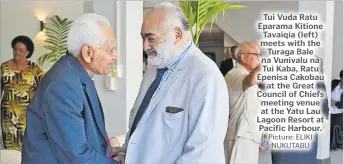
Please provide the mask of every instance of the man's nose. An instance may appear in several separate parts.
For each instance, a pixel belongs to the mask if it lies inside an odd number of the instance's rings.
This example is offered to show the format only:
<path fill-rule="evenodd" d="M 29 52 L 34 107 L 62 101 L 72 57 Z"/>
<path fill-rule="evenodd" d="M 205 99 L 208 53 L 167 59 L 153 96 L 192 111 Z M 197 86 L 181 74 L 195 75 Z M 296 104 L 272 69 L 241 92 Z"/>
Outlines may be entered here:
<path fill-rule="evenodd" d="M 144 39 L 143 44 L 143 50 L 146 51 L 151 48 L 150 44 L 149 43 L 146 39 Z"/>
<path fill-rule="evenodd" d="M 117 60 L 119 57 L 118 53 L 116 52 L 118 51 L 114 51 L 112 58 L 113 57 L 112 59 L 114 60 Z"/>

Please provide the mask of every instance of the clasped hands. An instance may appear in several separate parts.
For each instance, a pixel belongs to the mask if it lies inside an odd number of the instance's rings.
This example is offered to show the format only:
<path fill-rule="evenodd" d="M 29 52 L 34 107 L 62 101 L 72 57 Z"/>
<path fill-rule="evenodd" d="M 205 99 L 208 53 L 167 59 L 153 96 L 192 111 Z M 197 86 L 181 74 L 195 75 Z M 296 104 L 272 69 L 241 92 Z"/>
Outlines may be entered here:
<path fill-rule="evenodd" d="M 119 164 L 125 164 L 125 156 L 123 155 L 121 155 L 118 153 L 123 152 L 124 152 L 124 149 L 121 147 L 112 147 L 112 151 L 113 155 L 112 158 L 117 161 L 121 163 Z"/>

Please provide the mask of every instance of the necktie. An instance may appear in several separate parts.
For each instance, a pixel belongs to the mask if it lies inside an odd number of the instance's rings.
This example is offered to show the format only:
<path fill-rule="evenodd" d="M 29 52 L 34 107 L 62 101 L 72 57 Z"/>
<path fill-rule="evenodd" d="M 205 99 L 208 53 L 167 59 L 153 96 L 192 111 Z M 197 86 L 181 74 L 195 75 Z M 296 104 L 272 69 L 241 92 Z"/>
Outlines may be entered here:
<path fill-rule="evenodd" d="M 161 68 L 163 69 L 158 69 L 156 78 L 152 83 L 146 93 L 144 97 L 136 115 L 133 123 L 131 128 L 130 135 L 130 137 L 135 130 L 137 125 L 147 108 L 153 95 L 158 87 L 160 83 L 164 73 L 169 69 L 167 68 Z"/>

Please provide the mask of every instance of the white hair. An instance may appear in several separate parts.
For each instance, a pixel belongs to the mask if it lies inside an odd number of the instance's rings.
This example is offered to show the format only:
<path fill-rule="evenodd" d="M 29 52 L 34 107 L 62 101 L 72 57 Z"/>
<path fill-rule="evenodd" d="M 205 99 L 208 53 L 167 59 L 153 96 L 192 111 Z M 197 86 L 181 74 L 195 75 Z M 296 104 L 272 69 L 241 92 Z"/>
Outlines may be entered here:
<path fill-rule="evenodd" d="M 244 45 L 240 44 L 239 44 L 236 49 L 234 55 L 235 58 L 239 63 L 240 59 L 241 61 L 240 56 L 245 49 L 246 51 L 246 47 Z"/>
<path fill-rule="evenodd" d="M 165 22 L 164 29 L 168 31 L 175 28 L 176 27 L 180 28 L 181 30 L 185 32 L 189 31 L 189 27 L 188 22 L 181 8 L 172 3 L 168 2 L 162 2 L 153 8 L 153 10 L 162 9 L 165 13 Z"/>
<path fill-rule="evenodd" d="M 102 24 L 109 26 L 111 29 L 111 26 L 108 20 L 104 17 L 100 15 L 93 13 L 88 13 L 82 15 L 75 20 L 73 22 L 69 31 L 67 41 L 68 50 L 72 55 L 77 56 L 81 53 L 81 50 L 84 45 L 87 44 L 95 48 L 102 46 L 103 44 L 107 42 L 106 38 L 101 27 Z"/>

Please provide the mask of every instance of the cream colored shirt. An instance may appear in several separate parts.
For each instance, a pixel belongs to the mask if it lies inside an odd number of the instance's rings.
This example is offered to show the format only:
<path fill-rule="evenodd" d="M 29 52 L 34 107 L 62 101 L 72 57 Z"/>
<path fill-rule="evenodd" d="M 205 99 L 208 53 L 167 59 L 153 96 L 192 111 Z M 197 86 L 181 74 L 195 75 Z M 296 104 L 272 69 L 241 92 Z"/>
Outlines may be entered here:
<path fill-rule="evenodd" d="M 258 87 L 257 85 L 252 86 L 244 91 L 243 88 L 243 80 L 249 73 L 241 64 L 237 63 L 235 67 L 230 72 L 229 71 L 225 77 L 228 88 L 229 98 L 229 111 L 230 115 L 228 127 L 226 137 L 227 140 L 236 140 L 237 136 L 241 137 L 251 139 L 259 143 L 261 139 L 262 133 L 258 131 L 257 122 L 256 124 L 257 117 L 261 109 L 261 103 L 257 95 Z"/>

